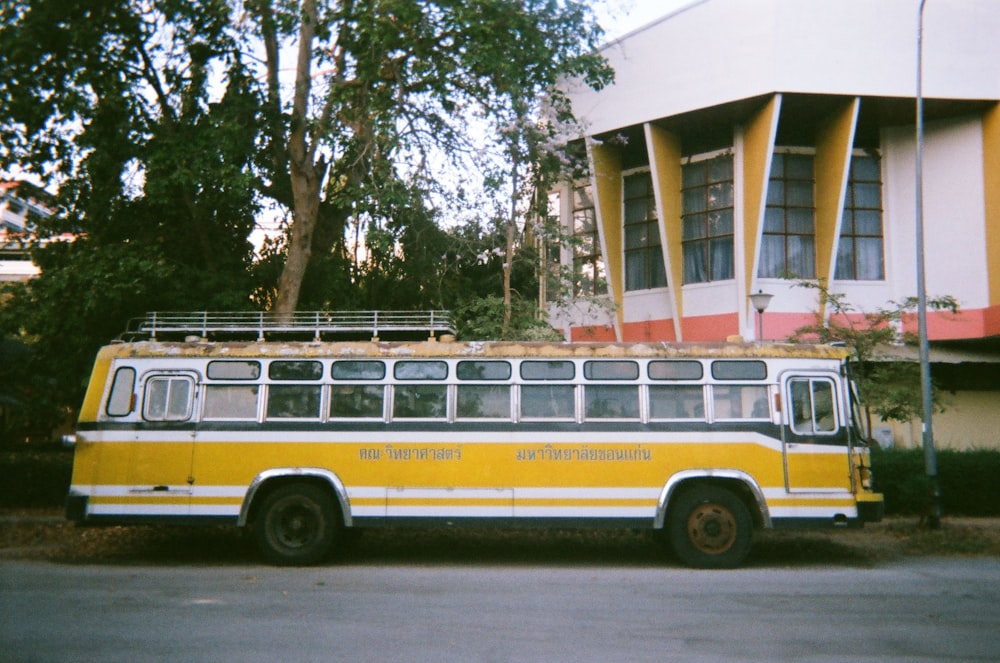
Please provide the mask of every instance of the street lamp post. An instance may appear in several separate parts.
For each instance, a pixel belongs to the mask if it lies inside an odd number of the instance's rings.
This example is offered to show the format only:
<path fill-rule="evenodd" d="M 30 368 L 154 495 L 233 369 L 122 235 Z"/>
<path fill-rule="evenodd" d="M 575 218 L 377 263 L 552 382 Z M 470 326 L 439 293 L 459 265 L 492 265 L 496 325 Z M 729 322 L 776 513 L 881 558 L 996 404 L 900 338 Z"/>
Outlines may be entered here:
<path fill-rule="evenodd" d="M 758 293 L 754 293 L 749 296 L 752 306 L 756 310 L 758 319 L 758 330 L 757 341 L 763 341 L 763 315 L 774 295 L 759 290 Z"/>
<path fill-rule="evenodd" d="M 921 0 L 919 7 L 917 38 L 916 125 L 916 152 L 915 169 L 916 221 L 915 225 L 917 262 L 918 327 L 923 426 L 922 431 L 922 440 L 925 462 L 925 472 L 930 484 L 930 510 L 927 523 L 930 528 L 939 528 L 941 515 L 941 498 L 937 472 L 936 452 L 934 446 L 932 419 L 933 406 L 930 375 L 925 270 L 923 203 L 923 145 L 924 141 L 922 76 L 923 44 L 923 21 L 925 0 Z"/>

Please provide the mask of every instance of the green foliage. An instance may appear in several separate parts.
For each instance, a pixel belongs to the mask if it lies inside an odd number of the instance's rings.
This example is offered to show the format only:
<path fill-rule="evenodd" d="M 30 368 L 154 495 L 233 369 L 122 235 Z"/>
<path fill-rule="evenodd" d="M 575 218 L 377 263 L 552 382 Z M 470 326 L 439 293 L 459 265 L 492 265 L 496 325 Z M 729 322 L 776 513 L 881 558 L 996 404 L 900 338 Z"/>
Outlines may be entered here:
<path fill-rule="evenodd" d="M 479 340 L 534 341 L 563 341 L 562 335 L 538 317 L 538 312 L 533 303 L 518 299 L 514 301 L 512 308 L 513 313 L 509 323 L 505 322 L 506 305 L 502 298 L 495 296 L 471 299 L 454 311 L 457 322 L 459 336 L 466 339 Z"/>
<path fill-rule="evenodd" d="M 825 280 L 799 281 L 798 286 L 816 290 L 819 304 L 812 323 L 796 330 L 789 339 L 793 341 L 817 341 L 823 343 L 842 343 L 853 350 L 857 363 L 857 369 L 854 373 L 862 403 L 883 420 L 906 422 L 922 416 L 922 404 L 919 365 L 900 361 L 874 362 L 878 346 L 902 342 L 911 343 L 916 341 L 911 334 L 900 334 L 899 329 L 902 322 L 914 312 L 917 303 L 915 298 L 908 298 L 900 302 L 889 302 L 887 306 L 873 311 L 862 311 L 848 302 L 844 294 L 831 292 Z M 928 299 L 928 310 L 958 312 L 958 302 L 950 296 Z M 940 391 L 932 385 L 932 398 L 937 408 L 942 409 L 942 397 Z"/>
<path fill-rule="evenodd" d="M 356 234 L 379 238 L 396 218 L 402 191 L 419 191 L 446 201 L 452 181 L 440 179 L 440 167 L 449 160 L 460 167 L 454 172 L 483 171 L 486 183 L 494 179 L 488 163 L 495 155 L 474 142 L 469 122 L 491 127 L 503 146 L 504 157 L 515 155 L 518 162 L 533 158 L 510 147 L 504 127 L 529 119 L 541 127 L 538 100 L 549 97 L 556 118 L 569 117 L 568 105 L 553 92 L 560 76 L 578 76 L 596 88 L 611 80 L 612 73 L 596 49 L 601 34 L 587 3 L 571 0 L 556 3 L 549 0 L 458 2 L 423 2 L 419 0 L 383 0 L 379 2 L 287 3 L 257 0 L 247 6 L 268 54 L 266 100 L 268 126 L 263 132 L 270 161 L 261 163 L 271 184 L 265 192 L 293 213 L 284 269 L 275 297 L 275 308 L 288 311 L 301 304 L 299 289 L 310 276 L 304 263 L 327 260 L 328 254 L 341 252 L 340 240 L 353 222 Z M 282 97 L 278 75 L 281 44 L 296 41 L 315 58 L 297 63 L 294 91 L 289 100 Z M 323 219 L 333 220 L 333 232 L 322 232 Z"/>
<path fill-rule="evenodd" d="M 959 451 L 945 449 L 936 451 L 939 483 L 944 516 L 1000 517 L 1000 491 L 995 490 L 1000 481 L 1000 451 L 994 450 Z M 927 513 L 930 500 L 930 482 L 925 474 L 923 449 L 883 450 L 872 448 L 872 461 L 876 489 L 885 495 L 887 513 L 891 515 L 922 515 Z"/>
<path fill-rule="evenodd" d="M 273 308 L 280 299 L 281 275 L 297 250 L 306 252 L 298 301 L 307 308 L 354 309 L 457 308 L 506 289 L 506 337 L 528 326 L 537 285 L 526 211 L 541 200 L 535 194 L 563 162 L 551 145 L 556 120 L 569 120 L 569 107 L 553 87 L 559 77 L 576 76 L 598 88 L 613 76 L 596 48 L 602 34 L 586 1 L 460 2 L 397 0 L 322 3 L 279 0 L 152 0 L 138 4 L 127 0 L 10 0 L 0 5 L 0 172 L 18 170 L 58 190 L 59 214 L 38 228 L 42 238 L 70 232 L 79 238 L 73 243 L 52 243 L 35 251 L 42 277 L 8 290 L 0 321 L 4 339 L 30 350 L 1 397 L 30 403 L 21 413 L 33 422 L 55 419 L 78 404 L 95 348 L 121 332 L 128 318 L 153 309 L 220 309 Z M 472 211 L 441 174 L 447 158 L 502 184 L 488 209 Z M 473 143 L 470 121 L 490 128 L 503 158 L 516 157 L 523 185 L 508 187 L 510 172 L 486 166 L 485 147 Z M 256 263 L 248 237 L 264 207 L 287 222 L 291 234 L 268 245 Z M 278 59 L 299 39 L 313 56 L 291 86 L 277 76 L 289 66 Z M 449 204 L 489 232 L 443 231 L 437 224 Z M 497 219 L 519 224 L 516 238 Z M 541 123 L 542 99 L 548 103 L 548 120 Z M 469 251 L 487 258 L 458 260 Z M 295 236 L 309 237 L 296 249 Z"/>
<path fill-rule="evenodd" d="M 0 448 L 0 476 L 4 477 L 4 481 L 0 481 L 0 507 L 35 508 L 48 508 L 60 506 L 64 503 L 69 487 L 71 476 L 73 455 L 71 451 L 50 447 L 26 447 L 22 445 L 14 448 Z"/>

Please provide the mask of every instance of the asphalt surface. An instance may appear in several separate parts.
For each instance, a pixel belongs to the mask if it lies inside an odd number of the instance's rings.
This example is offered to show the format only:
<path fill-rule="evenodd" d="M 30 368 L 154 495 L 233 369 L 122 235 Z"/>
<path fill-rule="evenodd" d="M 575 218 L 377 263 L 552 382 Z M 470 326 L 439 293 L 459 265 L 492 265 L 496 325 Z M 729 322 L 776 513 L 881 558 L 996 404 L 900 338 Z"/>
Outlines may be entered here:
<path fill-rule="evenodd" d="M 751 568 L 732 571 L 695 571 L 671 566 L 595 564 L 341 564 L 302 569 L 286 569 L 257 565 L 80 565 L 0 560 L 0 660 L 22 662 L 75 661 L 568 661 L 575 663 L 619 661 L 1000 661 L 1000 559 L 979 557 L 912 559 L 863 568 L 798 565 L 794 568 Z"/>

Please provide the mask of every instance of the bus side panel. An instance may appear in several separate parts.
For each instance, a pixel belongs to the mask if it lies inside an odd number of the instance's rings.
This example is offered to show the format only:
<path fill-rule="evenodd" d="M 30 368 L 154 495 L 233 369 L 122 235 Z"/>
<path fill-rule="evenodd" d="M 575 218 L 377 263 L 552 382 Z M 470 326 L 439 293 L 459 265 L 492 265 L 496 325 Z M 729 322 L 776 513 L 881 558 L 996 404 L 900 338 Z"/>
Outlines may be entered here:
<path fill-rule="evenodd" d="M 105 348 L 99 352 L 94 365 L 78 418 L 79 424 L 97 422 L 100 409 L 101 401 L 108 387 L 108 382 L 112 361 L 109 350 Z"/>
<path fill-rule="evenodd" d="M 417 517 L 483 517 L 511 515 L 535 518 L 644 518 L 652 527 L 663 487 L 671 476 L 682 471 L 710 467 L 738 469 L 751 476 L 772 494 L 785 496 L 783 467 L 779 443 L 759 436 L 729 435 L 707 441 L 690 434 L 632 436 L 641 442 L 621 443 L 622 435 L 520 433 L 502 436 L 515 441 L 461 442 L 473 437 L 490 438 L 489 434 L 453 436 L 443 433 L 436 437 L 447 441 L 414 443 L 399 433 L 367 439 L 332 442 L 309 442 L 286 435 L 244 433 L 229 440 L 195 444 L 193 514 L 238 514 L 247 488 L 256 476 L 274 468 L 318 468 L 335 474 L 346 486 L 353 518 L 377 518 L 395 515 Z"/>

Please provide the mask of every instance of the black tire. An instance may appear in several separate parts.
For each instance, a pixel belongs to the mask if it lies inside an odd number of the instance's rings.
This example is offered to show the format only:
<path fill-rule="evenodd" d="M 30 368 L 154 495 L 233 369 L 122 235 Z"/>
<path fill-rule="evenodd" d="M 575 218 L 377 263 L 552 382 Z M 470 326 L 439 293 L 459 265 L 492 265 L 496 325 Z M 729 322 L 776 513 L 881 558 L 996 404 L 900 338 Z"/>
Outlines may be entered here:
<path fill-rule="evenodd" d="M 330 554 L 335 538 L 339 522 L 336 514 L 335 501 L 329 492 L 318 486 L 307 484 L 290 484 L 277 488 L 266 497 L 257 513 L 254 525 L 254 532 L 258 547 L 269 561 L 282 565 L 309 565 L 318 563 Z"/>
<path fill-rule="evenodd" d="M 721 487 L 706 485 L 686 490 L 676 497 L 669 510 L 667 526 L 671 547 L 682 562 L 691 567 L 709 569 L 735 568 L 743 562 L 749 553 L 752 545 L 752 521 L 749 511 L 741 499 L 731 491 Z"/>

